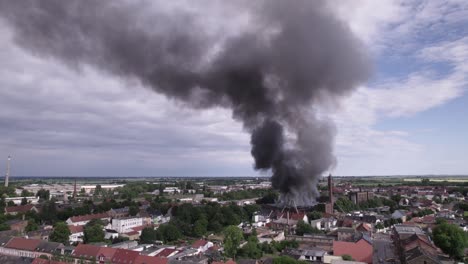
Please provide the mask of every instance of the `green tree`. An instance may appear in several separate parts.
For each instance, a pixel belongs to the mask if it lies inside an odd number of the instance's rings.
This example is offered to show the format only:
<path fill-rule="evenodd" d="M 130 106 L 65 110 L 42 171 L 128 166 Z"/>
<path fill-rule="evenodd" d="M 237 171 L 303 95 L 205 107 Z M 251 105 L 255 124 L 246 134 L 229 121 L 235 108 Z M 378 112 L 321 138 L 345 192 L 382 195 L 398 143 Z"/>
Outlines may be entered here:
<path fill-rule="evenodd" d="M 169 224 L 164 224 L 159 226 L 157 230 L 157 239 L 166 242 L 170 242 L 175 241 L 181 238 L 183 236 L 182 235 L 179 229 L 172 223 L 167 223 Z"/>
<path fill-rule="evenodd" d="M 28 219 L 28 223 L 25 229 L 26 233 L 27 232 L 38 230 L 39 226 L 38 225 L 34 220 L 30 219 L 29 221 Z"/>
<path fill-rule="evenodd" d="M 293 264 L 306 263 L 308 262 L 304 262 L 296 260 L 294 258 L 287 256 L 281 256 L 273 259 L 273 264 Z"/>
<path fill-rule="evenodd" d="M 49 238 L 51 241 L 56 242 L 62 243 L 64 244 L 68 244 L 69 240 L 69 237 L 71 233 L 69 229 L 67 224 L 64 222 L 58 222 L 54 225 L 54 229 Z"/>
<path fill-rule="evenodd" d="M 206 219 L 206 218 L 203 217 L 201 218 L 195 222 L 194 226 L 194 230 L 193 232 L 195 236 L 199 237 L 203 236 L 207 232 L 208 222 Z"/>
<path fill-rule="evenodd" d="M 354 260 L 350 255 L 344 254 L 343 256 L 342 254 L 342 259 L 346 261 L 354 261 Z"/>
<path fill-rule="evenodd" d="M 40 198 L 42 200 L 49 200 L 50 196 L 50 194 L 49 190 L 41 189 L 37 192 L 36 196 Z"/>
<path fill-rule="evenodd" d="M 302 220 L 301 220 L 299 221 L 298 221 L 296 229 L 296 235 L 303 236 L 301 235 L 308 234 L 312 234 L 321 233 L 321 231 L 316 228 L 312 227 L 310 224 L 306 223 Z"/>
<path fill-rule="evenodd" d="M 96 185 L 94 193 L 94 195 L 98 196 L 101 195 L 102 191 L 102 187 L 99 183 L 98 185 Z"/>
<path fill-rule="evenodd" d="M 57 211 L 56 207 L 55 200 L 53 197 L 51 200 L 45 202 L 42 209 L 40 216 L 41 219 L 46 222 L 49 223 L 54 224 L 57 219 Z"/>
<path fill-rule="evenodd" d="M 254 259 L 258 259 L 262 257 L 262 251 L 257 237 L 252 235 L 252 236 L 249 237 L 248 240 L 247 244 L 243 247 L 243 249 L 245 252 L 247 257 L 250 258 Z"/>
<path fill-rule="evenodd" d="M 314 220 L 322 218 L 323 215 L 322 212 L 317 211 L 313 211 L 311 212 L 307 215 L 309 219 L 310 220 Z"/>
<path fill-rule="evenodd" d="M 433 231 L 433 235 L 435 244 L 447 254 L 456 259 L 461 260 L 464 255 L 464 250 L 468 245 L 468 237 L 466 233 L 462 229 L 455 225 L 446 223 L 447 222 L 443 222 L 436 226 Z"/>
<path fill-rule="evenodd" d="M 27 197 L 34 196 L 34 193 L 32 193 L 24 189 L 23 188 L 21 195 L 21 197 Z"/>
<path fill-rule="evenodd" d="M 384 225 L 380 222 L 376 224 L 375 227 L 377 229 L 384 229 Z"/>
<path fill-rule="evenodd" d="M 235 257 L 237 253 L 241 242 L 243 238 L 243 235 L 241 229 L 240 229 L 236 226 L 231 225 L 233 226 L 228 226 L 224 231 L 224 246 L 225 254 L 229 257 L 235 258 Z"/>
<path fill-rule="evenodd" d="M 157 231 L 150 227 L 147 227 L 143 229 L 141 234 L 140 237 L 140 242 L 149 244 L 154 243 L 155 240 L 157 240 Z"/>
<path fill-rule="evenodd" d="M 130 216 L 134 216 L 138 214 L 139 210 L 139 208 L 137 206 L 133 205 L 129 207 L 129 214 Z"/>
<path fill-rule="evenodd" d="M 28 201 L 26 197 L 23 197 L 21 201 L 21 205 L 27 205 L 28 203 Z"/>
<path fill-rule="evenodd" d="M 103 230 L 103 225 L 102 221 L 98 219 L 94 219 L 87 223 L 84 228 L 84 242 L 87 243 L 103 242 L 104 240 L 105 234 Z"/>

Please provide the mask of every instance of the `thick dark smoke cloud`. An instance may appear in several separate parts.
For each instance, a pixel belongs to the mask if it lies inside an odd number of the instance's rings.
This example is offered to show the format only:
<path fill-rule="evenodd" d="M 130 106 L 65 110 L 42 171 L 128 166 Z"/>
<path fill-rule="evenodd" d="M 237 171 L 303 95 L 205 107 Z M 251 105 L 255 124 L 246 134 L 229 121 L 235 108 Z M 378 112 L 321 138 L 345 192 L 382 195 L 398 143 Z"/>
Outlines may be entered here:
<path fill-rule="evenodd" d="M 219 106 L 232 109 L 234 119 L 240 121 L 251 135 L 252 152 L 257 170 L 271 171 L 273 186 L 282 192 L 281 201 L 286 204 L 307 205 L 314 203 L 317 192 L 316 184 L 322 173 L 336 165 L 333 153 L 334 126 L 314 113 L 315 105 L 325 101 L 334 101 L 348 94 L 359 84 L 367 80 L 370 69 L 366 52 L 344 23 L 335 18 L 324 2 L 304 0 L 288 1 L 273 0 L 263 1 L 233 1 L 217 8 L 207 8 L 216 1 L 190 2 L 191 9 L 176 1 L 26 0 L 20 1 L 0 0 L 0 15 L 13 28 L 16 43 L 40 56 L 57 59 L 69 66 L 78 69 L 85 63 L 105 72 L 125 79 L 138 80 L 145 86 L 196 109 Z M 244 14 L 250 25 L 236 32 L 229 30 L 229 16 L 207 24 L 207 19 L 229 9 L 234 14 Z M 179 3 L 180 7 L 168 6 L 167 2 Z M 206 10 L 194 4 L 207 5 Z"/>

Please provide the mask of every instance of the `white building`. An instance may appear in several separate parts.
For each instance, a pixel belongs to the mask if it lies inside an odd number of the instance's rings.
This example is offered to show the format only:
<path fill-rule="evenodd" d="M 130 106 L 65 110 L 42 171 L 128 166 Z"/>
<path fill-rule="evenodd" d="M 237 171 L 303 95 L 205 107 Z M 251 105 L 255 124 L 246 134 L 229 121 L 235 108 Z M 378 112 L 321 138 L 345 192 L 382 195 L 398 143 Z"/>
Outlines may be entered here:
<path fill-rule="evenodd" d="M 7 198 L 4 198 L 6 203 L 10 202 L 8 201 L 13 201 L 16 205 L 20 205 L 24 197 L 5 197 Z M 40 197 L 36 197 L 32 196 L 33 197 L 25 197 L 27 199 L 28 203 L 33 204 L 38 204 L 39 198 Z"/>
<path fill-rule="evenodd" d="M 70 231 L 69 241 L 72 243 L 79 242 L 83 242 L 84 232 L 84 227 L 82 226 L 78 226 L 70 225 L 68 226 Z"/>
<path fill-rule="evenodd" d="M 164 193 L 169 194 L 176 194 L 181 192 L 179 188 L 175 187 L 166 187 L 163 191 Z"/>
<path fill-rule="evenodd" d="M 140 226 L 144 225 L 143 224 L 143 218 L 137 217 L 130 217 L 128 218 L 113 219 L 112 222 L 112 229 L 117 231 L 119 233 L 124 233 L 130 231 L 132 231 L 132 228 Z"/>

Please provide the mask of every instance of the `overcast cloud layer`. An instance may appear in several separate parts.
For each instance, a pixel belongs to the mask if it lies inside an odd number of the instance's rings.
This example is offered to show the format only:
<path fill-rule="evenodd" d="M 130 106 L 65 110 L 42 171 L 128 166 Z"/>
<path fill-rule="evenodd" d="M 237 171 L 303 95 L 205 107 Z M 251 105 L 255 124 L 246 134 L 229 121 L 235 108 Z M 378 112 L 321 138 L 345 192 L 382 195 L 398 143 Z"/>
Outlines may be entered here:
<path fill-rule="evenodd" d="M 0 151 L 5 158 L 10 153 L 13 157 L 12 175 L 70 176 L 74 175 L 95 176 L 197 176 L 258 175 L 253 171 L 248 135 L 243 132 L 241 124 L 232 120 L 230 112 L 224 109 L 201 110 L 195 113 L 189 108 L 144 89 L 137 83 L 121 80 L 87 66 L 76 72 L 49 58 L 36 57 L 15 45 L 10 28 L 0 21 Z M 373 80 L 340 105 L 330 117 L 335 120 L 338 130 L 336 146 L 338 164 L 334 173 L 345 175 L 444 173 L 468 174 L 468 164 L 462 159 L 468 155 L 466 141 L 452 146 L 444 131 L 451 128 L 442 123 L 427 123 L 414 129 L 409 129 L 394 120 L 416 120 L 435 109 L 447 107 L 455 100 L 465 100 L 468 78 L 468 41 L 467 34 L 468 4 L 464 1 L 432 1 L 422 2 L 370 1 L 338 2 L 332 7 L 366 44 L 377 60 L 378 70 Z M 438 130 L 438 148 L 433 147 L 430 142 L 418 139 Z M 232 25 L 241 27 L 249 20 L 239 15 Z M 1 172 L 5 169 L 3 161 L 0 165 Z M 444 152 L 444 145 L 451 150 Z"/>

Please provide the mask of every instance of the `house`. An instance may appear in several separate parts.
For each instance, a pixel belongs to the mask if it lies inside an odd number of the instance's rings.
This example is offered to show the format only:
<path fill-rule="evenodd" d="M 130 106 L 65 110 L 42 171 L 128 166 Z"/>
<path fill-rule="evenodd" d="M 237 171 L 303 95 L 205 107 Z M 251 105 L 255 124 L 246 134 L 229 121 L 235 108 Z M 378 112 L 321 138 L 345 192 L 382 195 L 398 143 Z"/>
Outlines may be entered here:
<path fill-rule="evenodd" d="M 100 213 L 98 214 L 91 214 L 79 216 L 74 216 L 67 219 L 66 222 L 69 225 L 85 225 L 90 221 L 95 219 L 99 219 L 105 221 L 110 221 L 110 217 L 108 213 Z"/>
<path fill-rule="evenodd" d="M 99 251 L 97 253 L 97 257 L 96 259 L 101 263 L 110 263 L 117 250 L 118 249 L 107 247 L 100 247 Z"/>
<path fill-rule="evenodd" d="M 53 232 L 53 229 L 42 229 L 38 230 L 32 231 L 26 233 L 26 238 L 33 239 L 37 239 L 44 240 L 48 241 L 49 239 L 50 234 Z"/>
<path fill-rule="evenodd" d="M 333 241 L 333 255 L 338 256 L 346 255 L 350 255 L 354 260 L 371 264 L 373 257 L 373 245 L 368 239 L 362 238 L 356 242 L 337 241 Z"/>
<path fill-rule="evenodd" d="M 125 249 L 116 249 L 116 251 L 111 260 L 112 263 L 115 264 L 124 264 L 135 263 L 135 261 L 139 255 L 139 253 L 138 252 Z"/>
<path fill-rule="evenodd" d="M 24 214 L 30 211 L 33 211 L 37 213 L 39 212 L 37 208 L 34 205 L 30 204 L 26 204 L 28 205 L 11 206 L 5 207 L 5 214 L 11 215 Z"/>
<path fill-rule="evenodd" d="M 118 233 L 122 233 L 131 232 L 134 227 L 142 226 L 143 224 L 143 218 L 139 217 L 127 217 L 125 218 L 113 219 L 112 222 L 112 229 L 117 231 Z"/>
<path fill-rule="evenodd" d="M 122 208 L 115 208 L 117 209 L 112 208 L 109 212 L 110 217 L 115 218 L 119 218 L 128 217 L 129 213 L 129 207 L 124 207 Z"/>
<path fill-rule="evenodd" d="M 212 242 L 205 240 L 198 240 L 194 242 L 191 247 L 197 250 L 197 253 L 204 253 L 206 251 L 214 245 Z"/>
<path fill-rule="evenodd" d="M 68 227 L 70 231 L 69 241 L 72 243 L 81 242 L 83 242 L 84 232 L 84 226 L 79 226 L 81 225 L 76 226 L 72 225 L 69 225 Z"/>
<path fill-rule="evenodd" d="M 79 259 L 89 260 L 94 259 L 98 259 L 100 248 L 99 246 L 84 244 L 78 244 L 74 251 L 71 253 L 72 257 Z"/>
<path fill-rule="evenodd" d="M 435 256 L 430 254 L 426 251 L 419 247 L 416 247 L 406 252 L 405 253 L 405 259 L 407 264 L 418 264 L 422 263 L 427 264 L 439 264 L 442 262 Z"/>
<path fill-rule="evenodd" d="M 60 243 L 44 241 L 36 239 L 29 239 L 18 237 L 12 237 L 7 243 L 0 247 L 0 255 L 15 256 L 22 257 L 35 258 L 41 255 L 45 255 L 50 257 L 57 253 L 59 254 L 63 253 L 64 245 Z"/>
<path fill-rule="evenodd" d="M 391 218 L 392 216 L 392 219 L 397 219 L 395 220 L 401 219 L 402 222 L 406 222 L 407 216 L 407 212 L 404 210 L 395 210 L 393 214 L 392 212 Z"/>
<path fill-rule="evenodd" d="M 168 258 L 177 254 L 179 251 L 174 248 L 163 248 L 162 250 L 155 254 L 155 256 L 159 257 L 163 257 Z"/>
<path fill-rule="evenodd" d="M 278 241 L 276 242 L 283 241 L 285 238 L 285 236 L 283 231 L 279 231 L 281 232 L 270 232 L 262 234 L 259 234 L 257 237 L 259 241 L 260 244 L 266 242 L 269 244 L 270 243 L 273 241 Z"/>
<path fill-rule="evenodd" d="M 363 232 L 361 233 L 366 233 L 370 234 L 372 231 L 372 226 L 370 224 L 366 223 L 361 223 L 356 227 L 356 231 Z"/>
<path fill-rule="evenodd" d="M 353 228 L 346 228 L 342 227 L 344 228 L 339 228 L 336 230 L 337 238 L 338 241 L 352 241 L 357 234 L 357 231 Z"/>
<path fill-rule="evenodd" d="M 13 230 L 18 232 L 23 233 L 25 229 L 28 224 L 28 221 L 24 220 L 13 219 L 13 220 L 6 221 L 5 224 L 9 225 L 10 226 L 10 230 Z"/>
<path fill-rule="evenodd" d="M 105 239 L 113 239 L 119 237 L 119 233 L 117 231 L 110 229 L 105 229 Z"/>
<path fill-rule="evenodd" d="M 132 231 L 134 230 L 130 231 L 129 231 L 125 233 L 123 233 L 122 232 L 121 237 L 129 238 L 127 239 L 134 241 L 132 240 L 136 240 L 139 239 L 140 235 L 141 234 L 137 231 Z"/>
<path fill-rule="evenodd" d="M 311 226 L 312 226 L 320 230 L 326 231 L 330 231 L 336 229 L 337 223 L 337 219 L 336 219 L 332 217 L 328 218 L 322 218 L 314 220 L 311 220 Z"/>
<path fill-rule="evenodd" d="M 324 250 L 320 248 L 309 248 L 305 249 L 300 249 L 298 250 L 294 249 L 288 250 L 284 253 L 296 259 L 297 260 L 304 261 L 308 261 L 316 263 L 317 262 L 324 262 L 324 256 L 327 255 L 327 251 Z"/>

